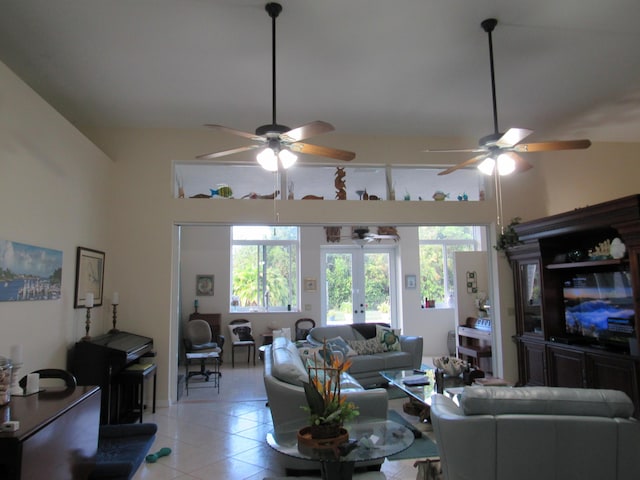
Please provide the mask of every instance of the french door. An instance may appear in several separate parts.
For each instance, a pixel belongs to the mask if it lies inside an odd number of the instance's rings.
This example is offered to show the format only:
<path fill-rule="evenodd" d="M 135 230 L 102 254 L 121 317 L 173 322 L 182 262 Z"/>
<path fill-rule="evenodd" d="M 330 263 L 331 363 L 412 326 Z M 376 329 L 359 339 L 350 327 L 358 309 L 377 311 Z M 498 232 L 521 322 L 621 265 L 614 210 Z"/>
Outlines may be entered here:
<path fill-rule="evenodd" d="M 392 247 L 367 246 L 363 247 L 354 246 L 352 247 L 330 247 L 322 250 L 322 274 L 321 283 L 323 324 L 328 325 L 375 322 L 395 323 L 396 301 L 395 260 L 396 250 Z"/>

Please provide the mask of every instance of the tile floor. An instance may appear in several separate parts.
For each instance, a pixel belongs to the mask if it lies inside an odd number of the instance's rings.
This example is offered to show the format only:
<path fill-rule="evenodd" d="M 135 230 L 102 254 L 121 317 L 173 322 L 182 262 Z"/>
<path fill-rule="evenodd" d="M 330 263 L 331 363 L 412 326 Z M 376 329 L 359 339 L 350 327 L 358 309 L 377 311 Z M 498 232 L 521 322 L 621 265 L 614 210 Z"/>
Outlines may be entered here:
<path fill-rule="evenodd" d="M 150 454 L 164 447 L 172 448 L 172 453 L 151 464 L 143 463 L 133 480 L 196 479 L 261 480 L 266 477 L 286 476 L 276 459 L 277 453 L 267 445 L 265 439 L 267 432 L 272 429 L 270 413 L 266 403 L 262 364 L 258 361 L 256 366 L 239 363 L 232 369 L 230 363 L 226 362 L 221 366 L 222 375 L 220 393 L 203 383 L 196 383 L 197 377 L 193 377 L 188 397 L 184 395 L 178 403 L 167 408 L 158 408 L 155 414 L 145 413 L 144 421 L 158 424 L 158 433 Z M 415 460 L 387 461 L 381 466 L 387 480 L 415 480 L 417 471 L 413 466 Z M 402 413 L 403 399 L 390 401 L 390 407 Z M 413 422 L 417 421 L 417 417 L 404 416 Z"/>

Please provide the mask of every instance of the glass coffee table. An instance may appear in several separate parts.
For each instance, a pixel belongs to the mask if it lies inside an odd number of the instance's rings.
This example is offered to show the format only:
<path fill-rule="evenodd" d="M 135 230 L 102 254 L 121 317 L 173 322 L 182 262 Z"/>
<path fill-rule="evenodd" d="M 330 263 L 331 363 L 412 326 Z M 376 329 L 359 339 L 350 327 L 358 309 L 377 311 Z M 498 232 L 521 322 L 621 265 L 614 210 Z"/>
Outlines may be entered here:
<path fill-rule="evenodd" d="M 402 451 L 411 446 L 414 440 L 414 435 L 407 427 L 392 421 L 376 419 L 372 420 L 359 418 L 354 422 L 350 422 L 344 425 L 349 434 L 349 441 L 347 445 L 343 445 L 343 451 L 337 452 L 331 449 L 327 450 L 318 450 L 298 447 L 297 433 L 303 426 L 299 421 L 280 425 L 277 430 L 267 434 L 267 443 L 278 452 L 290 456 L 301 459 L 319 461 L 321 465 L 322 478 L 328 480 L 350 480 L 356 463 L 361 462 L 381 459 Z"/>
<path fill-rule="evenodd" d="M 416 370 L 391 370 L 379 372 L 381 376 L 387 380 L 390 384 L 400 389 L 409 396 L 411 405 L 415 410 L 421 421 L 429 421 L 431 398 L 434 393 L 445 393 L 446 390 L 463 387 L 465 386 L 462 376 L 453 377 L 436 375 L 436 369 L 432 368 L 424 368 L 421 373 Z"/>

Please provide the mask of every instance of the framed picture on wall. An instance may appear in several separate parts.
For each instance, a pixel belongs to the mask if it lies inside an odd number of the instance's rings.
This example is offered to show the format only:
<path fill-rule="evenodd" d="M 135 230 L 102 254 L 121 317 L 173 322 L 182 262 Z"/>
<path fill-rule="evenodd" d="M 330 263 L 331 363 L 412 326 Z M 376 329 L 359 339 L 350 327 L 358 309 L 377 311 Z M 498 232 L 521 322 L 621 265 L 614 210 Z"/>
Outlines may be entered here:
<path fill-rule="evenodd" d="M 214 296 L 214 275 L 196 275 L 196 296 Z"/>
<path fill-rule="evenodd" d="M 416 289 L 417 279 L 416 275 L 409 274 L 411 275 L 405 275 L 405 288 L 408 289 Z"/>
<path fill-rule="evenodd" d="M 77 247 L 76 270 L 76 285 L 74 297 L 74 308 L 85 308 L 86 293 L 92 293 L 94 297 L 93 304 L 94 307 L 101 306 L 103 302 L 103 289 L 104 273 L 105 253 L 100 251 L 82 247 Z"/>
<path fill-rule="evenodd" d="M 305 278 L 304 281 L 304 291 L 311 292 L 313 292 L 317 290 L 317 283 L 315 278 Z"/>

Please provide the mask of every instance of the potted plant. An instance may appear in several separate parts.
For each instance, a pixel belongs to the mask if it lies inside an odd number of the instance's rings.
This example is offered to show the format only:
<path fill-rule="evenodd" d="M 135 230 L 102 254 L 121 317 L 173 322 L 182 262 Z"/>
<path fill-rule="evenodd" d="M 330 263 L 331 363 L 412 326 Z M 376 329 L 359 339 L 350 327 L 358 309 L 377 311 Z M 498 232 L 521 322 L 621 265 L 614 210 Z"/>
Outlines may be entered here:
<path fill-rule="evenodd" d="M 499 236 L 497 240 L 497 244 L 494 246 L 495 250 L 500 251 L 506 251 L 509 247 L 517 245 L 524 243 L 520 241 L 517 233 L 513 227 L 521 222 L 521 217 L 514 217 L 510 222 L 504 230 Z"/>
<path fill-rule="evenodd" d="M 342 425 L 346 422 L 356 417 L 359 413 L 358 407 L 352 402 L 348 402 L 345 397 L 341 396 L 340 381 L 341 374 L 349 369 L 351 363 L 350 359 L 342 360 L 336 354 L 325 355 L 325 361 L 318 362 L 316 354 L 308 369 L 309 381 L 303 384 L 308 406 L 302 406 L 309 414 L 309 426 L 304 429 L 314 439 L 337 437 L 341 435 Z M 323 351 L 328 352 L 325 344 Z"/>

